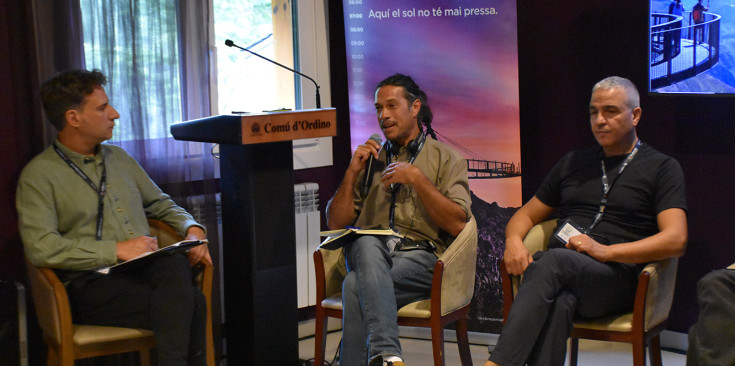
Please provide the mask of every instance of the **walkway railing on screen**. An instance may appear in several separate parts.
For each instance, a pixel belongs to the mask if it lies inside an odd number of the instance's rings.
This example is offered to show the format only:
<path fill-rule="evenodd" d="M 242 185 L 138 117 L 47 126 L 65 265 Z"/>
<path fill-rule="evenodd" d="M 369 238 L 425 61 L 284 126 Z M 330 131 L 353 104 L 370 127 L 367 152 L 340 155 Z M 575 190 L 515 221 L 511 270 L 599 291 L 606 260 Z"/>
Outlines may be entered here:
<path fill-rule="evenodd" d="M 719 59 L 720 25 L 721 15 L 704 12 L 704 22 L 695 24 L 692 19 L 691 12 L 686 12 L 681 16 L 670 14 L 655 13 L 651 14 L 650 48 L 650 73 L 651 91 L 689 78 L 709 69 L 717 63 Z"/>

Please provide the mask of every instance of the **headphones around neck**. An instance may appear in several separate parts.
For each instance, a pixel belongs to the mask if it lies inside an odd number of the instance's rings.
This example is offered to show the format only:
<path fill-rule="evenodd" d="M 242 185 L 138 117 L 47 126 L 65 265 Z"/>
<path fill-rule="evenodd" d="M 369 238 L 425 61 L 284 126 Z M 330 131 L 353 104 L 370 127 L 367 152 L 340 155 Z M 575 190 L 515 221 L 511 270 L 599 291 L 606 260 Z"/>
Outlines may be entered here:
<path fill-rule="evenodd" d="M 412 157 L 417 154 L 422 142 L 426 138 L 424 133 L 422 131 L 418 136 L 409 142 L 406 146 L 409 152 L 409 156 Z M 386 143 L 389 151 L 391 155 L 396 156 L 399 154 L 401 146 L 392 142 L 389 139 Z"/>

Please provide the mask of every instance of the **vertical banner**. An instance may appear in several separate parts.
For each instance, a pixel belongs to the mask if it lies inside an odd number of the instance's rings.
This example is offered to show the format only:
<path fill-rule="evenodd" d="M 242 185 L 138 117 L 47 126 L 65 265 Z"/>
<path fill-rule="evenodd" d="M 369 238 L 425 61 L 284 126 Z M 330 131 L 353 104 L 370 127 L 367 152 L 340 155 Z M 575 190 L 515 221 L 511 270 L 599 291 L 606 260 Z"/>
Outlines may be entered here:
<path fill-rule="evenodd" d="M 404 0 L 399 2 L 390 0 L 343 0 L 345 25 L 349 90 L 351 141 L 353 149 L 366 141 L 371 134 L 380 132 L 374 107 L 375 84 L 396 72 L 410 75 L 428 95 L 428 103 L 434 115 L 433 125 L 439 140 L 459 151 L 467 159 L 472 195 L 472 211 L 478 222 L 479 246 L 475 292 L 470 315 L 470 331 L 499 333 L 502 320 L 502 290 L 498 268 L 498 262 L 504 250 L 504 229 L 509 218 L 521 204 L 521 185 L 516 4 L 516 0 Z"/>

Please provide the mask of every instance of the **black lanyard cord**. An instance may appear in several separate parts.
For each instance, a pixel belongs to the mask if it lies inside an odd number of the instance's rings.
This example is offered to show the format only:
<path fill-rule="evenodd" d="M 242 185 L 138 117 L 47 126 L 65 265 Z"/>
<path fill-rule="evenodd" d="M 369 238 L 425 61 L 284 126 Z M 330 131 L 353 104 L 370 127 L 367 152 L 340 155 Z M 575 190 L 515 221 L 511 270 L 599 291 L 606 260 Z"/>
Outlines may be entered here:
<path fill-rule="evenodd" d="M 389 214 L 389 227 L 393 230 L 395 230 L 394 226 L 395 222 L 395 213 L 397 193 L 400 187 L 400 184 L 396 184 L 391 186 L 391 202 Z M 425 144 L 426 139 L 426 135 L 422 132 L 420 135 L 420 141 L 415 153 L 412 154 L 408 161 L 409 164 L 413 164 L 413 163 Z M 387 161 L 390 165 L 392 158 L 392 154 L 389 148 L 387 151 Z"/>
<path fill-rule="evenodd" d="M 104 198 L 106 191 L 106 168 L 103 156 L 103 168 L 99 185 L 99 188 L 59 147 L 54 144 L 53 146 L 58 155 L 98 194 L 98 213 L 96 231 L 96 240 L 98 241 L 102 240 L 103 217 L 104 205 Z"/>
<path fill-rule="evenodd" d="M 601 162 L 602 177 L 601 179 L 603 188 L 603 192 L 599 209 L 595 217 L 593 222 L 589 227 L 587 231 L 589 233 L 599 224 L 605 211 L 610 190 L 623 172 L 633 159 L 643 145 L 642 141 L 639 139 L 632 150 L 625 159 L 618 170 L 618 174 L 610 184 L 606 171 L 604 159 Z"/>

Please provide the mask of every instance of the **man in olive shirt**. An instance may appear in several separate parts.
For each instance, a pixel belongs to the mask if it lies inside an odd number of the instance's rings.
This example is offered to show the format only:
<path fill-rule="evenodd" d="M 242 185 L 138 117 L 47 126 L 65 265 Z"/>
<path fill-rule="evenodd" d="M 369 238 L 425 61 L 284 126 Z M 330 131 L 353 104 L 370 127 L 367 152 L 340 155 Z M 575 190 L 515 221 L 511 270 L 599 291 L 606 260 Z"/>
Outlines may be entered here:
<path fill-rule="evenodd" d="M 152 329 L 157 343 L 158 365 L 205 365 L 206 307 L 202 293 L 194 286 L 190 266 L 203 258 L 211 259 L 206 245 L 195 247 L 188 254 L 188 259 L 182 255 L 164 256 L 125 272 L 106 275 L 98 274 L 93 270 L 133 258 L 158 248 L 156 238 L 149 236 L 148 218 L 159 219 L 169 224 L 189 239 L 205 240 L 204 228 L 157 187 L 134 159 L 119 147 L 101 143 L 111 138 L 115 122 L 119 115 L 109 102 L 103 86 L 107 80 L 100 71 L 73 70 L 61 74 L 44 83 L 41 90 L 45 113 L 59 132 L 55 143 L 33 159 L 22 171 L 17 188 L 17 203 L 20 231 L 27 257 L 34 266 L 53 267 L 67 287 L 75 323 Z"/>
<path fill-rule="evenodd" d="M 372 139 L 357 147 L 342 182 L 327 208 L 328 227 L 337 230 L 351 224 L 364 228 L 390 228 L 405 236 L 409 240 L 384 240 L 376 236 L 364 236 L 345 246 L 344 251 L 348 273 L 343 282 L 343 336 L 340 366 L 363 365 L 404 365 L 398 334 L 397 309 L 411 302 L 429 298 L 433 268 L 437 258 L 463 229 L 471 214 L 466 161 L 452 148 L 426 136 L 431 133 L 432 114 L 427 104 L 427 96 L 411 78 L 405 75 L 396 74 L 380 82 L 375 91 L 375 107 L 379 125 L 388 142 L 382 147 Z M 371 156 L 374 160 L 370 170 L 366 169 Z M 366 173 L 372 175 L 372 180 L 365 180 Z"/>

